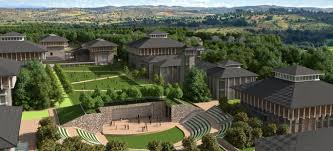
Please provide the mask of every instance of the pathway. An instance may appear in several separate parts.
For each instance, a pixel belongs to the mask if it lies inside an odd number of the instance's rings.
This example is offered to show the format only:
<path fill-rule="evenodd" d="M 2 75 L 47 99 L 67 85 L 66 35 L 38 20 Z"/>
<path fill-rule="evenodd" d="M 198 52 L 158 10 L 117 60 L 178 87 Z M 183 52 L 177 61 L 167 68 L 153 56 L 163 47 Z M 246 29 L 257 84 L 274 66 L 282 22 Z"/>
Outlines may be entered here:
<path fill-rule="evenodd" d="M 24 142 L 28 143 L 29 149 L 27 150 L 31 151 L 34 151 L 36 148 L 36 133 L 39 126 L 39 120 L 22 120 L 21 123 L 19 135 L 20 139 L 19 137 L 20 142 Z"/>
<path fill-rule="evenodd" d="M 125 74 L 119 74 L 121 75 L 113 76 L 106 77 L 94 79 L 81 81 L 75 82 L 70 83 L 72 84 L 76 84 L 89 82 L 102 80 L 116 78 L 121 76 L 125 76 Z"/>

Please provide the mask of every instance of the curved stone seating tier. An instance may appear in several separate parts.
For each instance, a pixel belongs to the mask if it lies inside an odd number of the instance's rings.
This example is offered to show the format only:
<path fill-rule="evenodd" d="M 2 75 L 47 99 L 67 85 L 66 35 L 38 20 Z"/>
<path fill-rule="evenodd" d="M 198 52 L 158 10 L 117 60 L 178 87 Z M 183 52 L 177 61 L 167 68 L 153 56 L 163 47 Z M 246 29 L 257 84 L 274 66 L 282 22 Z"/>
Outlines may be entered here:
<path fill-rule="evenodd" d="M 62 139 L 66 139 L 66 138 L 70 137 L 67 130 L 66 129 L 62 127 L 58 127 L 58 132 L 60 135 Z"/>
<path fill-rule="evenodd" d="M 95 134 L 88 132 L 85 131 L 80 129 L 76 129 L 78 135 L 85 141 L 89 143 L 98 145 L 101 144 L 99 140 L 97 138 Z"/>
<path fill-rule="evenodd" d="M 219 107 L 215 106 L 206 111 L 207 114 L 216 121 L 220 124 L 220 128 L 221 128 L 219 132 L 217 137 L 223 138 L 225 134 L 225 133 L 230 126 L 231 128 L 232 120 L 233 120 L 232 116 L 223 112 Z"/>
<path fill-rule="evenodd" d="M 197 140 L 201 138 L 205 134 L 210 132 L 211 127 L 210 123 L 206 119 L 199 115 L 196 115 L 184 123 L 185 127 L 190 131 L 190 136 Z"/>

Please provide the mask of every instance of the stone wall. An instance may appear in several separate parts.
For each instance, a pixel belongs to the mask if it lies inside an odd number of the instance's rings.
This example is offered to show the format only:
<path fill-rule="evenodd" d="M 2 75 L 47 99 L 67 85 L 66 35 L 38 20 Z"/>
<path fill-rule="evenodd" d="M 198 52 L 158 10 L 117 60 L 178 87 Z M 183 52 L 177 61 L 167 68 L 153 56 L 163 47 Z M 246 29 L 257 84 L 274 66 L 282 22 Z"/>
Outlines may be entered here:
<path fill-rule="evenodd" d="M 77 127 L 94 133 L 101 132 L 104 124 L 106 123 L 106 121 L 103 114 L 99 113 L 93 113 L 91 114 L 86 114 L 75 119 L 67 123 L 63 124 L 63 126 L 68 127 Z"/>
<path fill-rule="evenodd" d="M 101 107 L 99 108 L 104 117 L 107 122 L 110 122 L 111 120 L 128 119 L 135 118 L 139 115 L 142 117 L 146 117 L 150 116 L 155 117 L 166 117 L 166 105 L 164 101 L 161 101 L 157 102 L 153 102 L 134 104 L 126 105 L 122 105 L 105 107 Z"/>
<path fill-rule="evenodd" d="M 191 114 L 193 112 L 198 111 L 200 110 L 196 107 L 190 104 L 180 104 L 176 105 L 173 105 L 171 108 L 171 121 L 174 122 L 178 122 L 180 121 L 184 118 Z"/>

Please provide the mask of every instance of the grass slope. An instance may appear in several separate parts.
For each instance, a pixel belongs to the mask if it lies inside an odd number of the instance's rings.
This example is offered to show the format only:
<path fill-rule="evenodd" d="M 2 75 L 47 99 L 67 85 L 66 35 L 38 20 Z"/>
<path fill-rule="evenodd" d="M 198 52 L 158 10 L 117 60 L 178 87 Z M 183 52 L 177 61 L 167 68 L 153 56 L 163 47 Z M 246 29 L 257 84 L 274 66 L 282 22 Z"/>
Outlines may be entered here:
<path fill-rule="evenodd" d="M 48 109 L 44 109 L 46 110 L 34 111 L 24 111 L 22 114 L 22 120 L 36 120 L 44 118 L 49 116 Z"/>
<path fill-rule="evenodd" d="M 110 135 L 106 135 L 106 136 L 109 141 L 112 140 L 118 140 L 126 142 L 129 148 L 141 149 L 145 149 L 147 145 L 150 141 L 157 140 L 162 141 L 160 142 L 167 141 L 173 143 L 173 144 L 178 142 L 182 140 L 184 136 L 183 132 L 178 128 L 176 127 L 165 131 L 155 133 L 138 135 L 130 135 L 122 136 Z"/>

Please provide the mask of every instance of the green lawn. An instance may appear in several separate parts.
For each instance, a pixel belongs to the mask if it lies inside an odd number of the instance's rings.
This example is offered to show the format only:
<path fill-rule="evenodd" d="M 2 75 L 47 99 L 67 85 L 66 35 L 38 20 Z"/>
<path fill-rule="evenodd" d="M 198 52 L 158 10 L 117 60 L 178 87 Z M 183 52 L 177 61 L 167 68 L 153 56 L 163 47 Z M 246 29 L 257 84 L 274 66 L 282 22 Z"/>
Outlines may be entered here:
<path fill-rule="evenodd" d="M 129 148 L 140 149 L 145 149 L 147 145 L 150 141 L 156 140 L 161 141 L 167 141 L 172 143 L 176 143 L 180 141 L 184 138 L 184 135 L 182 131 L 176 127 L 162 132 L 148 134 L 138 135 L 130 135 L 122 136 L 110 135 L 106 135 L 106 136 L 109 141 L 112 140 L 119 140 L 127 143 L 127 144 Z"/>
<path fill-rule="evenodd" d="M 104 66 L 98 65 L 85 65 L 69 66 L 65 66 L 64 65 L 63 70 L 68 71 L 117 71 L 122 70 L 121 67 L 122 66 L 118 64 L 114 64 L 112 65 L 102 65 Z"/>
<path fill-rule="evenodd" d="M 92 90 L 96 88 L 97 86 L 99 89 L 103 89 L 105 90 L 111 88 L 118 90 L 119 89 L 127 88 L 133 86 L 139 86 L 139 84 L 125 76 L 119 76 L 119 77 L 102 80 L 93 81 L 89 82 L 74 84 L 72 85 L 75 90 Z"/>
<path fill-rule="evenodd" d="M 333 52 L 333 46 L 330 46 L 327 48 Z"/>
<path fill-rule="evenodd" d="M 240 100 L 239 99 L 236 99 L 232 100 L 228 100 L 228 103 L 231 104 L 236 104 L 240 103 Z"/>
<path fill-rule="evenodd" d="M 57 111 L 60 124 L 63 124 L 72 120 L 80 116 L 84 115 L 84 111 L 81 109 L 80 105 L 75 105 L 73 106 L 64 107 L 60 108 L 57 108 Z"/>
<path fill-rule="evenodd" d="M 44 109 L 46 110 L 34 111 L 24 111 L 22 114 L 22 120 L 35 120 L 44 118 L 49 116 L 48 109 Z"/>
<path fill-rule="evenodd" d="M 66 76 L 67 76 L 69 81 L 72 82 L 76 82 L 81 81 L 94 79 L 107 77 L 117 75 L 119 75 L 119 72 L 113 71 L 107 72 L 101 71 L 103 72 L 95 72 L 97 71 L 93 72 L 94 71 L 90 72 L 65 72 Z"/>
<path fill-rule="evenodd" d="M 249 148 L 247 148 L 240 151 L 254 151 L 256 149 L 253 147 Z"/>

